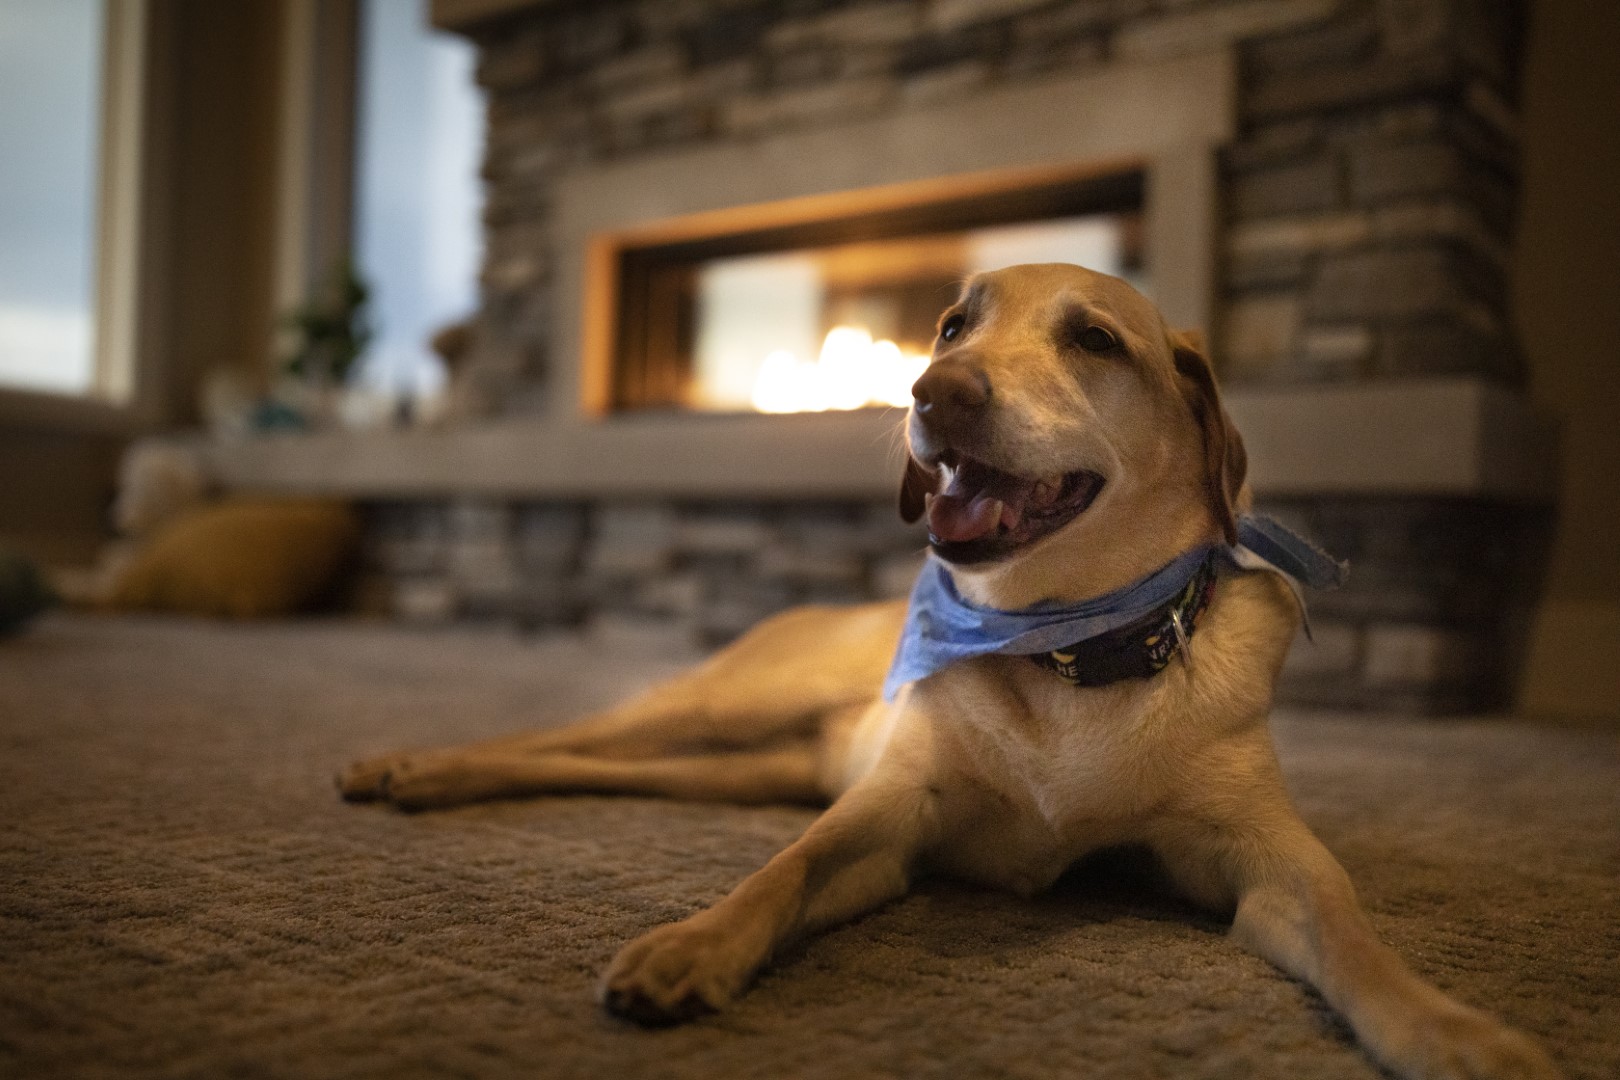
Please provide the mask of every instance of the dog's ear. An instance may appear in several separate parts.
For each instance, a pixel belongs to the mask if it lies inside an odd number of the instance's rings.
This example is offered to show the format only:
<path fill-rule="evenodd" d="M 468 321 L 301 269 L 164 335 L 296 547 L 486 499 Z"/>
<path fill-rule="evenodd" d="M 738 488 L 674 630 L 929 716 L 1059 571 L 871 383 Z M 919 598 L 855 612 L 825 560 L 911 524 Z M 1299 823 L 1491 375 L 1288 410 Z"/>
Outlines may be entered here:
<path fill-rule="evenodd" d="M 901 481 L 898 504 L 901 519 L 908 524 L 914 523 L 921 518 L 926 508 L 926 495 L 934 492 L 938 479 L 937 474 L 925 468 L 908 454 L 904 473 Z"/>
<path fill-rule="evenodd" d="M 1170 337 L 1176 370 L 1181 378 L 1182 392 L 1201 429 L 1204 449 L 1206 485 L 1212 511 L 1229 545 L 1237 542 L 1237 502 L 1246 477 L 1247 457 L 1241 437 L 1221 403 L 1211 363 L 1207 356 L 1203 337 L 1198 331 L 1172 331 Z"/>

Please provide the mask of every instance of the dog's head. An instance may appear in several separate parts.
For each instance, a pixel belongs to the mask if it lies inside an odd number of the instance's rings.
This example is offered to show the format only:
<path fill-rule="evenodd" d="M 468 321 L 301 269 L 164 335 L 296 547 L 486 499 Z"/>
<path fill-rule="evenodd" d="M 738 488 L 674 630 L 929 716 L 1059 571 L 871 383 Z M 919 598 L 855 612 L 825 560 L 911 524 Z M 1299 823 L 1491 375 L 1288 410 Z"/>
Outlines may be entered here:
<path fill-rule="evenodd" d="M 901 514 L 910 522 L 926 516 L 932 548 L 980 600 L 1010 607 L 1123 584 L 1199 543 L 1219 538 L 1233 543 L 1247 465 L 1242 443 L 1220 403 L 1211 367 L 1197 336 L 1169 330 L 1154 305 L 1121 279 L 1067 264 L 1016 266 L 973 277 L 940 321 L 931 364 L 915 385 L 906 432 L 910 454 L 900 496 Z"/>

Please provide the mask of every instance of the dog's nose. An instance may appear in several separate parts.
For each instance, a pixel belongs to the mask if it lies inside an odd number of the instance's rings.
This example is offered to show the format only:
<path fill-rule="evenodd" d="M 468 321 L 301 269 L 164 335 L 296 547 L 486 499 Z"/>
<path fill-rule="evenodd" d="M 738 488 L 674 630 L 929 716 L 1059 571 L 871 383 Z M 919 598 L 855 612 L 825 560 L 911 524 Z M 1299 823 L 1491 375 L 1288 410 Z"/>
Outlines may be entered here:
<path fill-rule="evenodd" d="M 914 411 L 929 427 L 946 430 L 971 424 L 990 400 L 991 390 L 988 376 L 978 366 L 959 360 L 933 363 L 913 385 Z"/>

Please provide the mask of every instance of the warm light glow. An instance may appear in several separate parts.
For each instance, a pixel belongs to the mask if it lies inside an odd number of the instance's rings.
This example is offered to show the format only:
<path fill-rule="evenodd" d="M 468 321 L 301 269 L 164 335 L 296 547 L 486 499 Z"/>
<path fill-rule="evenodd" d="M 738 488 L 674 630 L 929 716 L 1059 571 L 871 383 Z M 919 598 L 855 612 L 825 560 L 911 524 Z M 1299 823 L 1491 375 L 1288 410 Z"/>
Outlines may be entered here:
<path fill-rule="evenodd" d="M 787 350 L 772 351 L 761 364 L 752 395 L 753 406 L 761 412 L 779 413 L 846 410 L 885 405 L 904 407 L 911 402 L 911 387 L 927 366 L 928 356 L 905 353 L 891 340 L 874 341 L 870 332 L 860 327 L 838 326 L 827 332 L 817 361 L 803 361 Z"/>

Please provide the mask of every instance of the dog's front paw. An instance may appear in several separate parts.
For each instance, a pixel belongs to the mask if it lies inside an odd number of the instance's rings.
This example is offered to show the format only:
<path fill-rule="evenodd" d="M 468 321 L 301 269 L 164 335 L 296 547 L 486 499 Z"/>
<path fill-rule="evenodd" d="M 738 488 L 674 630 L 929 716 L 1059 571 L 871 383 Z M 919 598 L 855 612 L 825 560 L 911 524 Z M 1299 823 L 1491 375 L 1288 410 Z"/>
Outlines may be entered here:
<path fill-rule="evenodd" d="M 1563 1074 L 1532 1038 L 1503 1024 L 1483 1012 L 1455 1004 L 1450 1008 L 1418 1020 L 1409 1035 L 1401 1073 L 1423 1080 L 1561 1080 Z"/>
<path fill-rule="evenodd" d="M 755 967 L 734 938 L 713 925 L 704 913 L 682 922 L 661 927 L 626 945 L 607 968 L 598 991 L 599 1000 L 608 1011 L 643 1025 L 660 1025 L 686 1022 L 724 1007 L 739 994 Z"/>

